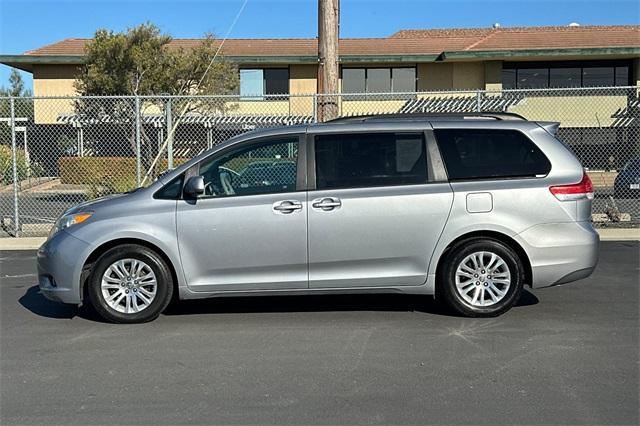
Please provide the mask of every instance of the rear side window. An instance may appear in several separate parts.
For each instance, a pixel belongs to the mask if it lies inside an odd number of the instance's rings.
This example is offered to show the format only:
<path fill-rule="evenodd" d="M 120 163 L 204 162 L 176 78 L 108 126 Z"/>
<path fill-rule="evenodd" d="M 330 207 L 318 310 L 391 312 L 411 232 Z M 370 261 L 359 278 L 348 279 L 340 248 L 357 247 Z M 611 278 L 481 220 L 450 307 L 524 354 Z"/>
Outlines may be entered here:
<path fill-rule="evenodd" d="M 434 131 L 447 169 L 450 180 L 458 180 L 492 178 L 533 177 L 537 175 L 547 175 L 551 168 L 551 164 L 546 157 L 532 141 L 521 132 L 514 130 L 482 129 L 439 129 Z"/>
<path fill-rule="evenodd" d="M 316 184 L 317 189 L 349 188 L 422 184 L 427 183 L 427 166 L 424 139 L 422 133 L 359 133 L 355 134 L 334 134 L 317 136 L 315 140 Z"/>

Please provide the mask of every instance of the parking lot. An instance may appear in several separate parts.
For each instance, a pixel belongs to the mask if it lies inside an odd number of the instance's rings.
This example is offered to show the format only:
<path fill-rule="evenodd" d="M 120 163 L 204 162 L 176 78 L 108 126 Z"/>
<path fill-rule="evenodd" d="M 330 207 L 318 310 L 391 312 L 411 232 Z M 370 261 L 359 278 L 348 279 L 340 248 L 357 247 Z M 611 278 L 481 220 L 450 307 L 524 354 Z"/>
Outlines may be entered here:
<path fill-rule="evenodd" d="M 433 299 L 398 295 L 286 297 L 226 299 L 180 303 L 153 323 L 127 326 L 102 323 L 79 309 L 46 301 L 36 289 L 35 252 L 0 252 L 1 353 L 0 424 L 212 424 L 421 424 L 430 423 L 505 424 L 638 424 L 639 243 L 635 242 L 603 242 L 598 270 L 588 279 L 568 285 L 525 292 L 520 304 L 502 317 L 491 319 L 469 319 L 447 315 Z"/>

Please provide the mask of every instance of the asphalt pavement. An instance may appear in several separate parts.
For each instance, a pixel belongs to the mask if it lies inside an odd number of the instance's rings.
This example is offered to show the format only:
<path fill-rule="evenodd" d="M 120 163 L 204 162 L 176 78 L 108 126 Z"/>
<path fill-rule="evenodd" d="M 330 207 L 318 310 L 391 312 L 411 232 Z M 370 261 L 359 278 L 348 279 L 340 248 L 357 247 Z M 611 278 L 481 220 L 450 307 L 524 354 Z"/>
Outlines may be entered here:
<path fill-rule="evenodd" d="M 450 316 L 432 298 L 397 295 L 235 298 L 179 303 L 156 321 L 141 325 L 115 325 L 102 323 L 83 310 L 46 301 L 36 288 L 35 252 L 0 252 L 0 424 L 505 424 L 639 424 L 639 301 L 640 247 L 638 242 L 603 242 L 599 266 L 591 278 L 562 286 L 525 292 L 518 306 L 498 319 L 472 319 Z"/>

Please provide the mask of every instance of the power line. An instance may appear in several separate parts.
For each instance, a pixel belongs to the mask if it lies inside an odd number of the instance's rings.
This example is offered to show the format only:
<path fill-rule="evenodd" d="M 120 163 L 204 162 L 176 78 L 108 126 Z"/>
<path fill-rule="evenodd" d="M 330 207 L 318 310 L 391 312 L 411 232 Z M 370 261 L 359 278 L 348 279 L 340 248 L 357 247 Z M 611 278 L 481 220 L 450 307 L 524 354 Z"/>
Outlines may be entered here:
<path fill-rule="evenodd" d="M 172 139 L 179 124 L 190 106 L 191 100 L 187 100 L 187 102 L 171 129 L 153 161 L 150 166 L 143 179 L 140 185 L 144 185 L 152 172 L 164 151 L 168 147 L 168 142 Z M 245 8 L 249 0 L 244 0 L 240 8 L 234 18 L 225 35 L 208 65 L 195 87 L 196 91 L 199 88 L 220 52 L 225 42 L 228 38 Z M 137 110 L 137 114 L 141 113 Z"/>

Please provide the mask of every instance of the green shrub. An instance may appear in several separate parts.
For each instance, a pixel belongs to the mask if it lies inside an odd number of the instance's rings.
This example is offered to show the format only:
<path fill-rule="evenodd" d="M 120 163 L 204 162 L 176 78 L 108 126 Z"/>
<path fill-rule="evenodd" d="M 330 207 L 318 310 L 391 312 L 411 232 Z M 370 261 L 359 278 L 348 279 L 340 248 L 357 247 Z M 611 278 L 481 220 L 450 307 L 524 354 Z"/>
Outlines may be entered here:
<path fill-rule="evenodd" d="M 83 185 L 89 187 L 88 192 L 89 199 L 113 193 L 125 192 L 133 189 L 137 186 L 136 177 L 136 157 L 61 157 L 58 162 L 61 182 L 62 184 Z M 157 170 L 165 170 L 168 162 L 164 159 L 158 162 Z M 174 160 L 174 166 L 183 163 L 186 159 L 179 158 Z"/>
<path fill-rule="evenodd" d="M 17 149 L 16 154 L 17 173 L 18 181 L 24 180 L 28 177 L 40 177 L 43 173 L 43 169 L 38 163 L 34 162 L 28 163 L 23 149 Z M 10 146 L 0 145 L 0 184 L 6 185 L 7 184 L 13 183 L 13 168 L 12 151 Z"/>

